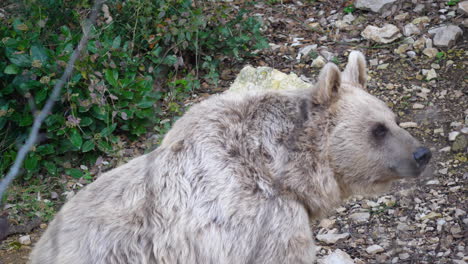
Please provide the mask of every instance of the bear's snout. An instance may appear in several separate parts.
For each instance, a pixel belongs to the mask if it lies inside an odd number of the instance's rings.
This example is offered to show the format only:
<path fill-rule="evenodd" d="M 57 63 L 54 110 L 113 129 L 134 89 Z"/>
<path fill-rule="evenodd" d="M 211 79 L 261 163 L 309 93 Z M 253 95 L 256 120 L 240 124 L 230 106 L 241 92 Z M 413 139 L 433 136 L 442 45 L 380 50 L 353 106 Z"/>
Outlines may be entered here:
<path fill-rule="evenodd" d="M 418 147 L 414 153 L 413 152 L 413 156 L 419 168 L 423 168 L 427 165 L 431 158 L 432 157 L 432 153 L 431 152 L 428 148 L 424 147 Z"/>

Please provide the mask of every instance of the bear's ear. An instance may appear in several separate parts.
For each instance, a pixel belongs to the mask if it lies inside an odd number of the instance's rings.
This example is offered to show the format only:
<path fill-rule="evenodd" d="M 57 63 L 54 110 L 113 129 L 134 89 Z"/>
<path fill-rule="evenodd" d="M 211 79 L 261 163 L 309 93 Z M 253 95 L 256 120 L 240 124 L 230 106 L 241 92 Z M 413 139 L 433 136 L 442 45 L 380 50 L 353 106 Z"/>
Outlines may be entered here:
<path fill-rule="evenodd" d="M 339 69 L 335 64 L 331 63 L 327 63 L 323 68 L 320 73 L 318 78 L 317 87 L 318 88 L 317 93 L 317 98 L 320 104 L 330 104 L 338 99 L 341 82 L 341 73 Z"/>
<path fill-rule="evenodd" d="M 343 73 L 343 81 L 358 84 L 364 89 L 366 89 L 367 73 L 366 61 L 364 56 L 361 52 L 357 51 L 352 51 L 349 55 L 348 59 L 348 63 Z"/>

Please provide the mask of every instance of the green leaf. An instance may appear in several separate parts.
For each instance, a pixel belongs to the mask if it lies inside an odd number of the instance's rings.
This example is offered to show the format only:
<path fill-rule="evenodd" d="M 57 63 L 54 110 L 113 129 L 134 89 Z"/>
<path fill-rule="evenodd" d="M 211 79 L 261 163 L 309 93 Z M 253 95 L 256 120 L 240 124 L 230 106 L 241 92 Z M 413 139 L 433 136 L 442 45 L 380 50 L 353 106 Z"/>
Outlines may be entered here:
<path fill-rule="evenodd" d="M 33 123 L 33 118 L 31 114 L 28 113 L 26 114 L 21 115 L 19 122 L 19 124 L 18 125 L 22 127 L 29 126 Z"/>
<path fill-rule="evenodd" d="M 118 36 L 113 40 L 112 47 L 114 49 L 118 49 L 120 47 L 121 43 L 121 38 L 122 37 Z"/>
<path fill-rule="evenodd" d="M 47 52 L 45 48 L 43 46 L 35 45 L 33 46 L 32 46 L 30 51 L 33 60 L 38 60 L 42 62 L 42 64 L 46 63 L 48 60 Z"/>
<path fill-rule="evenodd" d="M 70 140 L 73 145 L 74 146 L 79 149 L 81 148 L 82 142 L 82 138 L 77 130 L 73 130 L 70 137 Z"/>
<path fill-rule="evenodd" d="M 91 140 L 89 140 L 85 142 L 84 143 L 82 147 L 82 152 L 87 152 L 93 150 L 95 147 L 95 143 Z"/>
<path fill-rule="evenodd" d="M 112 85 L 112 86 L 117 88 L 118 86 L 118 71 L 115 69 L 106 69 L 105 73 L 105 77 L 108 83 Z"/>
<path fill-rule="evenodd" d="M 40 90 L 39 90 L 36 94 L 34 98 L 37 105 L 38 104 L 39 104 L 43 102 L 47 97 L 47 91 L 46 89 L 42 89 Z"/>
<path fill-rule="evenodd" d="M 19 67 L 13 64 L 8 65 L 4 70 L 4 73 L 7 74 L 18 74 L 19 72 Z"/>
<path fill-rule="evenodd" d="M 104 152 L 108 153 L 112 152 L 112 148 L 110 144 L 107 142 L 102 140 L 98 140 L 98 146 L 97 144 L 98 149 L 99 149 Z"/>
<path fill-rule="evenodd" d="M 106 137 L 110 135 L 115 129 L 117 125 L 116 123 L 115 123 L 110 126 L 103 129 L 100 133 L 102 137 Z"/>
<path fill-rule="evenodd" d="M 51 175 L 56 175 L 57 173 L 57 169 L 56 165 L 53 162 L 45 161 L 44 160 L 43 165 L 46 169 Z"/>
<path fill-rule="evenodd" d="M 54 147 L 50 144 L 45 144 L 47 145 L 42 145 L 37 147 L 36 150 L 36 152 L 42 155 L 42 156 L 54 153 L 55 152 Z"/>
<path fill-rule="evenodd" d="M 28 54 L 13 54 L 15 53 L 11 54 L 8 57 L 11 63 L 14 64 L 19 67 L 27 67 L 31 66 L 31 60 Z"/>
<path fill-rule="evenodd" d="M 71 169 L 66 169 L 65 171 L 66 173 L 74 178 L 81 178 L 83 176 L 83 172 L 81 170 L 74 168 L 69 168 Z"/>
<path fill-rule="evenodd" d="M 25 160 L 24 165 L 25 169 L 31 171 L 36 169 L 38 164 L 38 157 L 33 153 L 31 153 Z"/>
<path fill-rule="evenodd" d="M 80 122 L 80 126 L 85 127 L 90 125 L 94 122 L 93 121 L 91 118 L 87 117 L 83 117 Z"/>
<path fill-rule="evenodd" d="M 138 107 L 143 109 L 145 108 L 149 108 L 153 106 L 154 102 L 155 101 L 143 99 L 142 101 L 137 104 Z"/>

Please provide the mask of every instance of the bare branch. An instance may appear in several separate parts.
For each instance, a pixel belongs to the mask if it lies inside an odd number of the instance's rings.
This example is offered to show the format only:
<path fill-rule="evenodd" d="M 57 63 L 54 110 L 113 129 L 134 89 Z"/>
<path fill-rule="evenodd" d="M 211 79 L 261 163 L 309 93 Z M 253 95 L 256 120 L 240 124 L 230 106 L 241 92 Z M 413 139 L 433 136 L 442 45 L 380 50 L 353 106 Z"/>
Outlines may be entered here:
<path fill-rule="evenodd" d="M 25 143 L 20 149 L 13 164 L 5 178 L 0 183 L 0 198 L 2 197 L 7 188 L 18 174 L 20 167 L 21 167 L 26 156 L 36 142 L 38 135 L 38 133 L 42 123 L 51 111 L 54 104 L 60 94 L 62 88 L 70 77 L 73 71 L 74 65 L 76 61 L 79 57 L 88 40 L 90 31 L 95 22 L 102 4 L 107 0 L 95 0 L 88 22 L 84 26 L 83 35 L 77 47 L 76 47 L 69 60 L 62 76 L 55 85 L 51 94 L 42 110 L 36 115 L 30 134 Z"/>

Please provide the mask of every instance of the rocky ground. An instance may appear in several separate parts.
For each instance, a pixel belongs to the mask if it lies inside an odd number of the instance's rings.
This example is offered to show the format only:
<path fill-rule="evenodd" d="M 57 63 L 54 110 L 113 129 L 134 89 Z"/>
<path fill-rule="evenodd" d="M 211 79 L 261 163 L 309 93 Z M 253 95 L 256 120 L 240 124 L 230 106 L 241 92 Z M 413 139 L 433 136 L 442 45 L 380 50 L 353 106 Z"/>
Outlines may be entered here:
<path fill-rule="evenodd" d="M 468 241 L 467 237 L 468 217 L 467 158 L 468 126 L 467 51 L 468 1 L 425 1 L 421 0 L 403 1 L 382 0 L 364 1 L 271 1 L 253 4 L 238 2 L 232 3 L 250 9 L 264 21 L 264 30 L 270 41 L 270 48 L 259 52 L 255 58 L 239 63 L 226 58 L 221 76 L 221 86 L 213 89 L 206 84 L 193 101 L 227 88 L 244 64 L 272 67 L 287 73 L 294 72 L 304 80 L 313 81 L 321 67 L 329 60 L 343 66 L 349 50 L 358 49 L 367 55 L 369 70 L 369 91 L 389 104 L 402 120 L 400 124 L 432 149 L 434 156 L 432 161 L 433 173 L 425 178 L 397 183 L 389 194 L 373 198 L 355 197 L 336 210 L 332 215 L 314 224 L 313 228 L 318 246 L 319 263 L 325 264 L 372 263 L 453 263 L 460 264 L 468 262 Z M 10 236 L 0 244 L 0 263 L 25 263 L 30 249 L 46 226 L 45 222 L 40 227 L 31 232 Z M 151 144 L 151 137 L 147 142 L 139 143 L 125 153 L 131 156 L 142 153 L 144 148 Z M 83 182 L 67 182 L 62 196 L 71 195 Z M 355 9 L 348 7 L 354 2 Z"/>

